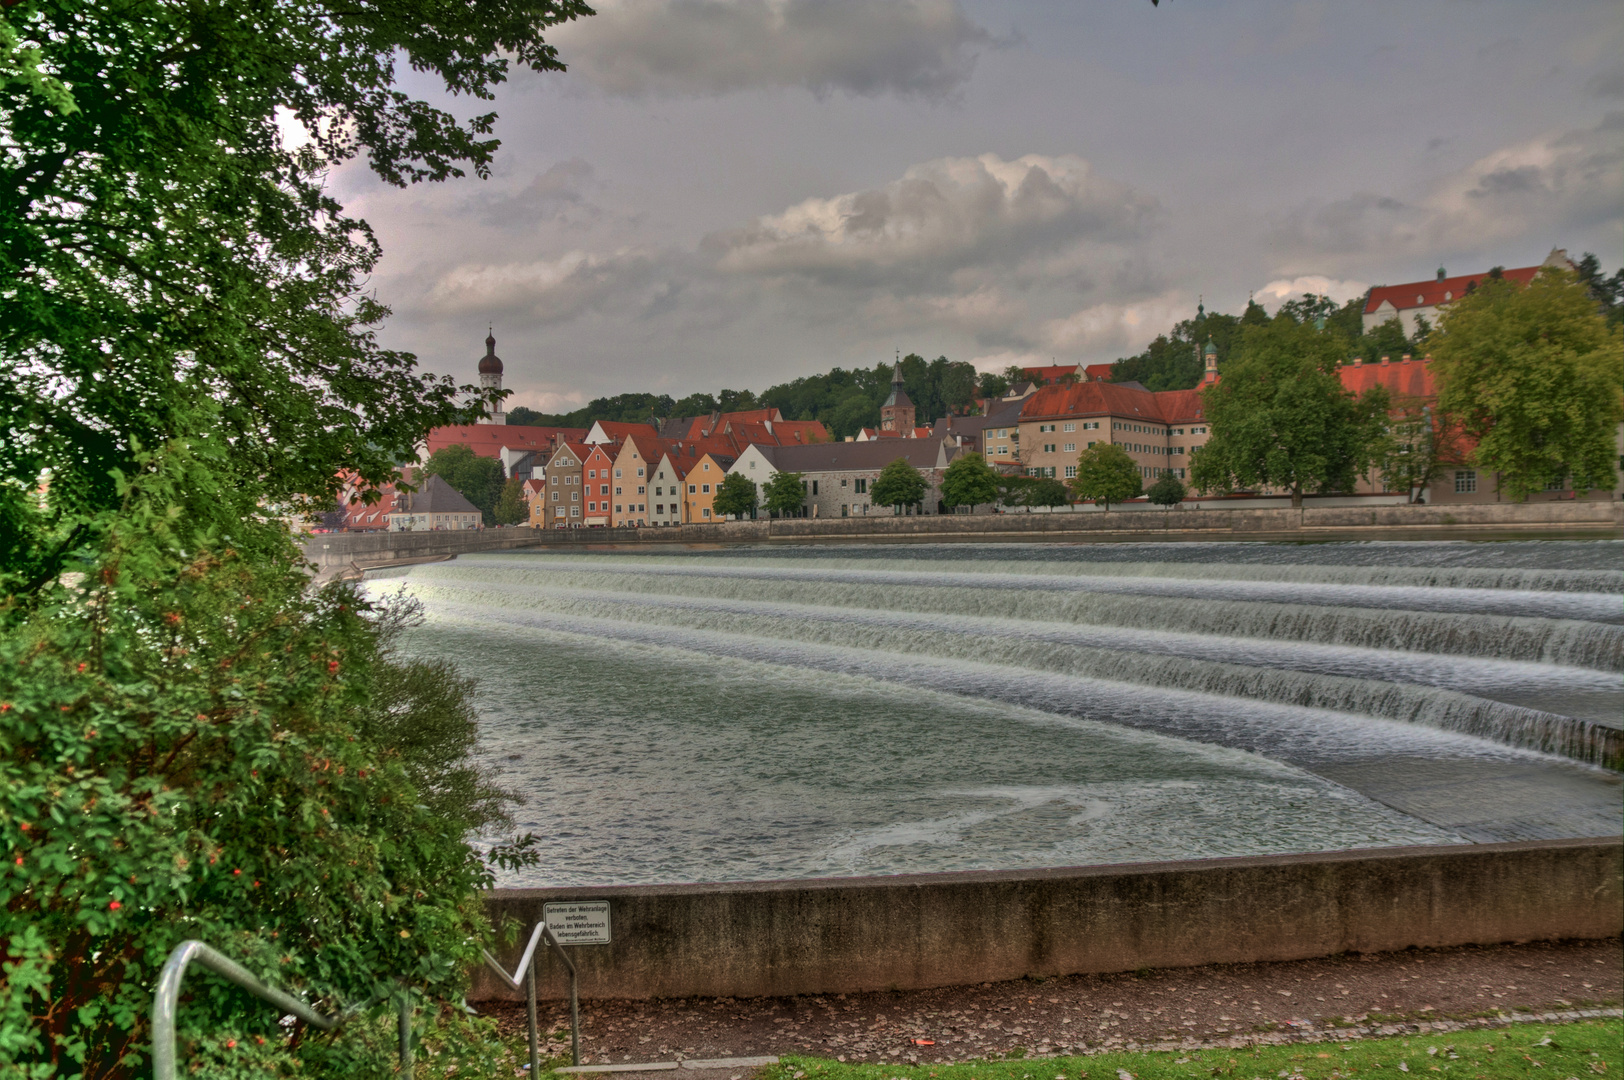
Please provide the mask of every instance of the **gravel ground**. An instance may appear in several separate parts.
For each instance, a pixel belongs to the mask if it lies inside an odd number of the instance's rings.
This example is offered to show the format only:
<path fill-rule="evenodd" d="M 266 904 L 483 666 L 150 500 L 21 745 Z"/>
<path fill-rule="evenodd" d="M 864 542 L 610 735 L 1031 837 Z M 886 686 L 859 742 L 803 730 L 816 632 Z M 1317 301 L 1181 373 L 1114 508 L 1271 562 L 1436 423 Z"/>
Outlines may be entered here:
<path fill-rule="evenodd" d="M 920 991 L 810 995 L 790 998 L 593 1001 L 582 1003 L 582 1062 L 593 1064 L 807 1053 L 847 1061 L 941 1062 L 1025 1054 L 1046 1054 L 1191 1040 L 1209 1042 L 1339 1027 L 1362 1028 L 1402 1019 L 1421 1020 L 1617 1006 L 1624 995 L 1624 946 L 1611 940 L 1404 951 L 1297 961 L 1037 979 Z M 540 1021 L 552 1034 L 548 1052 L 557 1057 L 568 1052 L 567 1006 L 544 1001 Z M 506 1035 L 523 1040 L 523 1003 L 487 1002 L 479 1010 L 498 1018 Z"/>

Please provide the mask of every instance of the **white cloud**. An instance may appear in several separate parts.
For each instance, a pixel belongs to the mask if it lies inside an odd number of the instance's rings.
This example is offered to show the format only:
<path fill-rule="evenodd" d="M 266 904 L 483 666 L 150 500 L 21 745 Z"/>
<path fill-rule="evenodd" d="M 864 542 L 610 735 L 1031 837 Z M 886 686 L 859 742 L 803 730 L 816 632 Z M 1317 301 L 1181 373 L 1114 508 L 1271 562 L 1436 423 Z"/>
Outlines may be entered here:
<path fill-rule="evenodd" d="M 626 249 L 603 255 L 575 250 L 557 258 L 520 263 L 492 264 L 460 264 L 441 275 L 429 289 L 425 305 L 437 315 L 452 315 L 475 313 L 518 316 L 529 322 L 559 322 L 609 303 L 624 295 L 629 287 L 646 283 L 655 265 L 655 258 L 647 252 Z"/>
<path fill-rule="evenodd" d="M 901 179 L 879 188 L 805 201 L 736 230 L 711 235 L 705 245 L 728 272 L 802 275 L 836 283 L 936 281 L 969 266 L 1013 266 L 1087 240 L 1110 245 L 1140 236 L 1154 211 L 1154 202 L 1125 185 L 1100 177 L 1082 158 L 1029 155 L 1009 162 L 985 153 L 976 158 L 943 158 L 910 167 Z"/>
<path fill-rule="evenodd" d="M 978 50 L 992 43 L 991 36 L 969 18 L 957 0 L 605 0 L 594 4 L 597 16 L 556 27 L 550 37 L 573 74 L 614 95 L 712 95 L 760 87 L 801 87 L 820 94 L 840 89 L 857 95 L 898 94 L 940 98 L 961 86 L 970 77 Z"/>
<path fill-rule="evenodd" d="M 1048 321 L 1041 329 L 1042 340 L 1053 349 L 1070 355 L 1087 354 L 1096 355 L 1139 351 L 1159 334 L 1171 328 L 1176 322 L 1194 314 L 1188 296 L 1173 291 L 1149 299 L 1095 304 L 1064 317 Z"/>
<path fill-rule="evenodd" d="M 1417 198 L 1408 199 L 1389 194 L 1361 192 L 1337 201 L 1299 209 L 1280 223 L 1275 236 L 1287 249 L 1330 263 L 1333 255 L 1352 256 L 1337 261 L 1350 265 L 1366 261 L 1371 255 L 1436 258 L 1453 251 L 1485 252 L 1489 245 L 1543 234 L 1555 242 L 1566 232 L 1618 220 L 1618 192 L 1624 189 L 1624 113 L 1614 112 L 1590 128 L 1564 130 L 1506 146 L 1437 181 Z"/>
<path fill-rule="evenodd" d="M 1353 280 L 1340 280 L 1321 275 L 1305 275 L 1289 278 L 1274 279 L 1255 292 L 1258 301 L 1268 307 L 1309 294 L 1328 297 L 1332 300 L 1341 303 L 1364 295 L 1370 287 L 1368 282 Z"/>

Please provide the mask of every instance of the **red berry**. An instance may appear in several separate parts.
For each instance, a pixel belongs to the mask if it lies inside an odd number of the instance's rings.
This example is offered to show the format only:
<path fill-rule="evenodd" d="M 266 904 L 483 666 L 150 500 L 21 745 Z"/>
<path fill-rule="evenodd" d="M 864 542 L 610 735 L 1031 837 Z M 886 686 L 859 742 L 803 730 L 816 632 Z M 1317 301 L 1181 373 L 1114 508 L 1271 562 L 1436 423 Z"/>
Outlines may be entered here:
<path fill-rule="evenodd" d="M 113 910 L 115 911 L 120 909 L 122 905 L 118 900 L 112 900 L 109 904 L 109 910 Z"/>

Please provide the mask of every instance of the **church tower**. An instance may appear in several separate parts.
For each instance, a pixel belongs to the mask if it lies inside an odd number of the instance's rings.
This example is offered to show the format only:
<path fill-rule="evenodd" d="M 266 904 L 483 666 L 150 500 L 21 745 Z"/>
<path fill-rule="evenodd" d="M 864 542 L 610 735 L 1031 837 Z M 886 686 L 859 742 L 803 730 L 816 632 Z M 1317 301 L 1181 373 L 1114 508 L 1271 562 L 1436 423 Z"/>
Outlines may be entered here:
<path fill-rule="evenodd" d="M 478 364 L 479 382 L 481 388 L 501 390 L 502 386 L 503 363 L 495 352 L 495 338 L 492 330 L 486 340 L 487 352 Z M 499 425 L 506 424 L 506 414 L 500 401 L 490 406 L 489 423 Z"/>
<path fill-rule="evenodd" d="M 904 388 L 900 359 L 894 366 L 891 393 L 882 405 L 880 429 L 884 431 L 894 431 L 905 437 L 911 437 L 915 423 L 916 410 Z"/>
<path fill-rule="evenodd" d="M 1217 363 L 1217 351 L 1214 341 L 1209 337 L 1203 352 L 1204 366 L 1203 385 L 1216 382 L 1218 378 Z"/>

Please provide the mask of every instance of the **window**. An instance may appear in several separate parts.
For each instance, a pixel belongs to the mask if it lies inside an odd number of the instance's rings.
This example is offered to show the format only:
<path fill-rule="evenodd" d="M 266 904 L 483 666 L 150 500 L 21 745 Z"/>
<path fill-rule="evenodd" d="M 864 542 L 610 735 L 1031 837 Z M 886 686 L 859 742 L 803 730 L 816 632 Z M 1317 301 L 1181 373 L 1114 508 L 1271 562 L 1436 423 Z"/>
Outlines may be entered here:
<path fill-rule="evenodd" d="M 846 478 L 842 478 L 840 481 L 840 485 L 842 488 L 847 487 L 847 483 L 848 483 Z"/>
<path fill-rule="evenodd" d="M 1056 444 L 1043 444 L 1043 452 L 1048 453 L 1053 453 L 1056 449 Z"/>
<path fill-rule="evenodd" d="M 696 493 L 696 485 L 692 484 L 688 484 L 688 493 L 692 494 Z M 709 490 L 708 485 L 706 487 L 707 492 Z"/>
<path fill-rule="evenodd" d="M 580 500 L 580 492 L 571 492 L 571 499 L 572 503 L 578 503 Z"/>
<path fill-rule="evenodd" d="M 621 478 L 622 474 L 622 470 L 617 467 L 614 471 L 615 478 Z"/>
<path fill-rule="evenodd" d="M 1065 478 L 1075 478 L 1077 475 L 1077 465 L 1065 466 Z"/>
<path fill-rule="evenodd" d="M 1029 467 L 1025 469 L 1025 475 L 1029 477 L 1037 477 L 1041 475 L 1043 471 L 1041 468 L 1033 467 Z"/>
<path fill-rule="evenodd" d="M 1055 424 L 1040 424 L 1039 433 L 1052 432 L 1056 430 Z"/>
<path fill-rule="evenodd" d="M 579 517 L 581 513 L 580 507 L 576 506 L 571 508 L 571 517 Z"/>
<path fill-rule="evenodd" d="M 615 509 L 615 513 L 619 514 L 623 512 L 623 508 L 622 504 L 616 504 Z"/>
<path fill-rule="evenodd" d="M 565 510 L 562 506 L 556 509 L 555 514 L 556 517 L 565 517 Z"/>
<path fill-rule="evenodd" d="M 1003 438 L 1007 437 L 1007 429 L 1000 429 L 998 432 L 998 437 Z"/>
<path fill-rule="evenodd" d="M 552 502 L 558 502 L 560 497 L 558 492 L 552 492 Z"/>
<path fill-rule="evenodd" d="M 711 517 L 712 513 L 711 508 L 705 507 L 707 508 L 702 508 L 702 517 L 707 518 Z"/>
<path fill-rule="evenodd" d="M 708 462 L 703 463 L 703 471 L 709 471 L 712 465 Z"/>
<path fill-rule="evenodd" d="M 1004 455 L 1008 454 L 1009 450 L 1007 446 L 999 446 L 996 452 L 1000 455 Z"/>
<path fill-rule="evenodd" d="M 646 494 L 646 487 L 643 485 L 638 485 L 638 494 Z"/>
<path fill-rule="evenodd" d="M 858 478 L 854 480 L 854 491 L 858 494 L 863 494 L 867 492 L 867 484 L 868 482 L 866 478 Z"/>
<path fill-rule="evenodd" d="M 1076 451 L 1076 443 L 1065 443 L 1063 446 L 1063 450 L 1068 453 Z"/>
<path fill-rule="evenodd" d="M 811 492 L 813 496 L 819 495 L 819 481 L 815 479 L 811 483 Z"/>
<path fill-rule="evenodd" d="M 639 466 L 637 470 L 637 476 L 642 477 L 645 475 L 645 471 L 643 467 Z"/>
<path fill-rule="evenodd" d="M 749 466 L 752 471 L 756 468 L 756 462 L 752 461 Z"/>
<path fill-rule="evenodd" d="M 623 494 L 623 488 L 618 485 L 615 488 L 614 495 L 619 496 Z"/>
<path fill-rule="evenodd" d="M 555 474 L 550 481 L 552 485 L 556 486 L 558 483 L 558 478 Z"/>
<path fill-rule="evenodd" d="M 1077 430 L 1076 423 L 1067 423 L 1063 425 L 1063 430 L 1066 432 L 1073 432 Z"/>
<path fill-rule="evenodd" d="M 707 484 L 702 485 L 702 489 L 704 493 L 710 493 L 711 489 L 711 485 Z"/>
<path fill-rule="evenodd" d="M 1096 442 L 1089 442 L 1086 444 L 1088 449 L 1092 449 L 1096 446 Z"/>
<path fill-rule="evenodd" d="M 656 496 L 659 496 L 663 494 L 663 487 L 659 486 L 656 486 L 655 491 Z"/>

